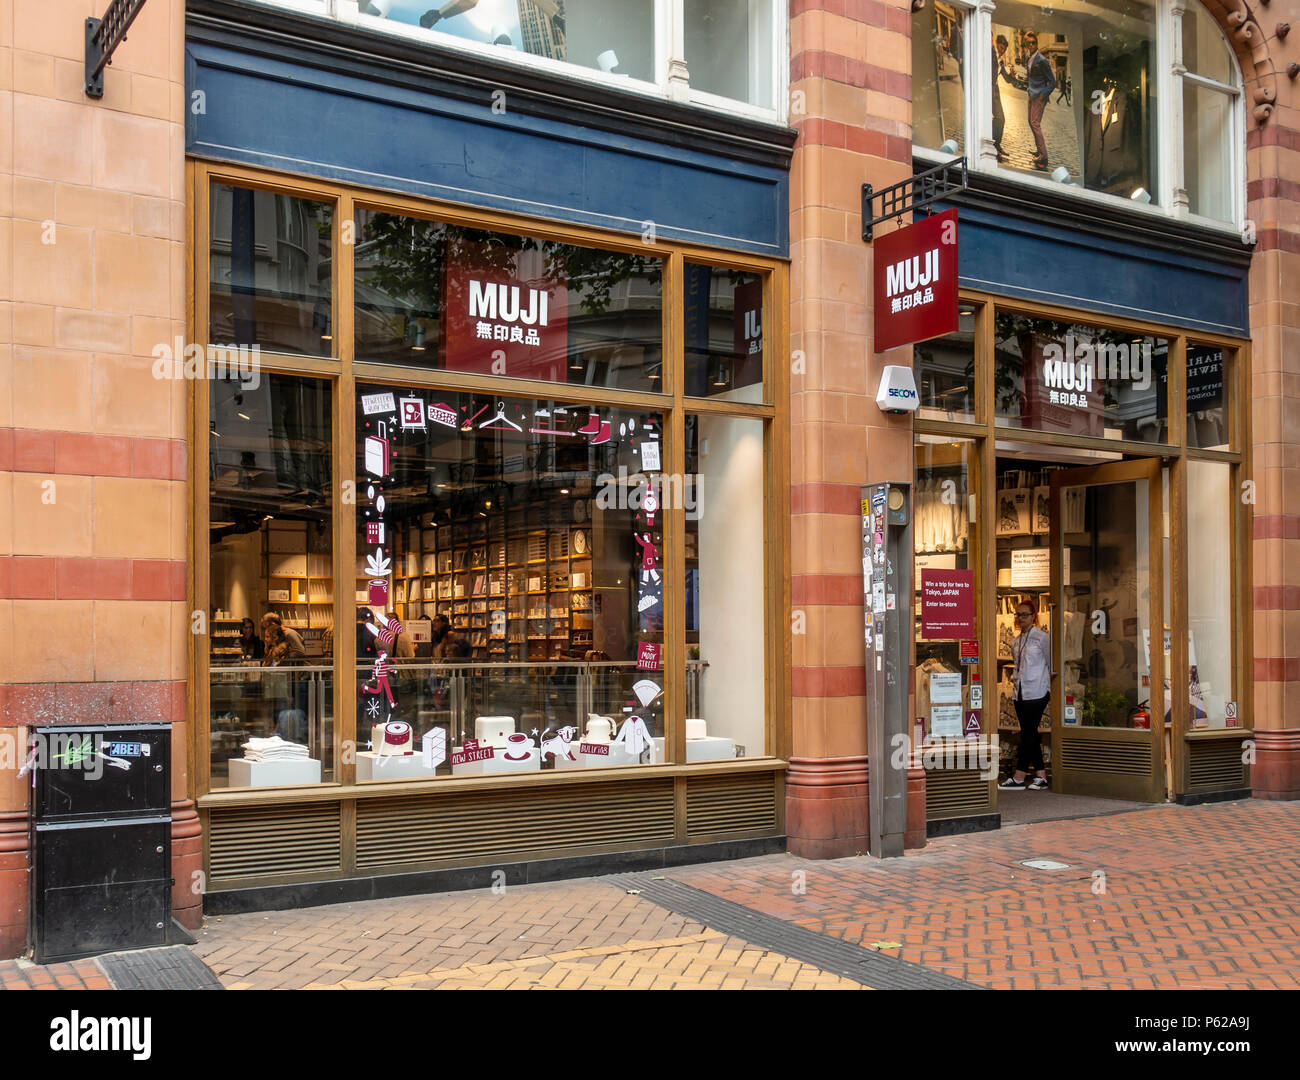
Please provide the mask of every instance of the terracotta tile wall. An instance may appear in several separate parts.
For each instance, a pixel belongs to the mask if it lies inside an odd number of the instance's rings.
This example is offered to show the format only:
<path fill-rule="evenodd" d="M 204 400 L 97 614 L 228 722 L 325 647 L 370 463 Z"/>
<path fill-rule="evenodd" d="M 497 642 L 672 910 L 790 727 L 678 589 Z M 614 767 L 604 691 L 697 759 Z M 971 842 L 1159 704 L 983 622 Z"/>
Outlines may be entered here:
<path fill-rule="evenodd" d="M 22 739 L 25 726 L 38 722 L 184 719 L 187 615 L 186 385 L 152 377 L 153 347 L 185 333 L 186 269 L 185 254 L 183 0 L 149 0 L 106 70 L 104 97 L 97 101 L 83 95 L 84 19 L 104 14 L 102 0 L 0 0 L 0 735 Z M 26 787 L 6 769 L 0 781 L 0 898 L 17 897 L 16 816 L 26 807 Z M 9 955 L 22 935 L 23 905 L 0 902 L 0 955 Z M 176 774 L 175 798 L 185 799 L 184 767 Z M 183 748 L 185 725 L 173 734 Z"/>
<path fill-rule="evenodd" d="M 1258 759 L 1251 778 L 1257 796 L 1300 799 L 1300 557 L 1300 85 L 1286 70 L 1300 61 L 1300 32 L 1278 40 L 1275 32 L 1281 22 L 1300 28 L 1300 4 L 1295 0 L 1275 0 L 1269 7 L 1254 2 L 1248 8 L 1258 29 L 1249 45 L 1236 48 L 1247 79 L 1247 111 L 1253 112 L 1258 91 L 1274 91 L 1271 115 L 1262 127 L 1251 117 L 1247 122 L 1248 215 L 1259 236 L 1250 272 L 1250 314 L 1254 358 L 1249 383 L 1252 399 L 1253 480 L 1257 483 L 1253 525 L 1255 727 Z M 1221 20 L 1233 5 L 1207 4 Z"/>
<path fill-rule="evenodd" d="M 791 121 L 800 131 L 791 171 L 792 349 L 797 350 L 791 380 L 792 604 L 804 617 L 805 633 L 793 635 L 793 755 L 803 758 L 838 758 L 865 755 L 866 739 L 862 641 L 859 488 L 862 483 L 910 476 L 912 432 L 907 419 L 887 419 L 876 409 L 872 393 L 882 360 L 871 353 L 871 248 L 861 241 L 860 192 L 863 181 L 885 187 L 910 175 L 910 4 L 873 0 L 791 4 L 791 76 L 796 112 Z M 889 362 L 908 363 L 907 349 L 889 353 Z"/>

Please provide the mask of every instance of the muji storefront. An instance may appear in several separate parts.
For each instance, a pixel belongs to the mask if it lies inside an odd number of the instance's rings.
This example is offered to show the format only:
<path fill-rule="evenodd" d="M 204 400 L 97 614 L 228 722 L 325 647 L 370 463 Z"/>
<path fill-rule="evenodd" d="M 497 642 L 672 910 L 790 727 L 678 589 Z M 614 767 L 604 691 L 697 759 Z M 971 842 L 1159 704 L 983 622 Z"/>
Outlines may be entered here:
<path fill-rule="evenodd" d="M 959 212 L 960 288 L 958 331 L 915 345 L 916 411 L 914 523 L 916 619 L 912 715 L 934 755 L 953 739 L 978 738 L 989 769 L 936 767 L 926 771 L 930 831 L 996 826 L 1002 777 L 1044 769 L 1052 791 L 1146 802 L 1230 797 L 1248 792 L 1251 715 L 1249 344 L 1246 334 L 1246 272 L 1249 256 L 1239 239 L 1188 226 L 1155 226 L 1123 208 L 1087 207 L 972 175 L 970 187 L 949 203 Z M 1050 700 L 1039 724 L 1043 760 L 1021 755 L 1014 672 L 1018 609 L 1050 639 Z M 922 623 L 922 586 L 953 571 L 968 571 L 974 600 L 969 626 L 931 631 Z"/>
<path fill-rule="evenodd" d="M 189 88 L 203 100 L 188 129 L 194 261 L 193 340 L 257 350 L 257 373 L 198 382 L 194 397 L 194 606 L 208 621 L 192 652 L 192 779 L 202 823 L 209 912 L 486 883 L 503 866 L 512 880 L 777 850 L 783 845 L 789 686 L 780 612 L 787 610 L 784 384 L 788 161 L 793 134 L 776 121 L 771 88 L 731 86 L 743 106 L 726 114 L 677 102 L 607 68 L 576 81 L 558 64 L 520 64 L 494 54 L 262 6 L 211 3 L 191 10 L 188 29 Z M 563 57 L 555 26 L 527 50 Z"/>

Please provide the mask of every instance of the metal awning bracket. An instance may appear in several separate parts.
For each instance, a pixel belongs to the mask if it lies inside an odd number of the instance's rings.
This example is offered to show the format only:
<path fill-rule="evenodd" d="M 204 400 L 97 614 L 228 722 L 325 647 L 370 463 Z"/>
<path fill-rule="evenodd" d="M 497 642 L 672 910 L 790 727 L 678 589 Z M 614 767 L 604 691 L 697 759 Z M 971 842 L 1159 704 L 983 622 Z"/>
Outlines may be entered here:
<path fill-rule="evenodd" d="M 146 0 L 112 0 L 102 19 L 90 18 L 85 19 L 85 94 L 93 98 L 102 98 L 104 93 L 103 70 L 110 62 L 117 45 L 126 40 L 127 31 L 143 6 Z"/>
<path fill-rule="evenodd" d="M 900 225 L 904 214 L 964 190 L 967 186 L 967 163 L 964 156 L 928 169 L 907 179 L 876 192 L 870 184 L 862 184 L 862 238 L 865 243 L 873 240 L 875 226 L 891 218 L 897 218 Z"/>

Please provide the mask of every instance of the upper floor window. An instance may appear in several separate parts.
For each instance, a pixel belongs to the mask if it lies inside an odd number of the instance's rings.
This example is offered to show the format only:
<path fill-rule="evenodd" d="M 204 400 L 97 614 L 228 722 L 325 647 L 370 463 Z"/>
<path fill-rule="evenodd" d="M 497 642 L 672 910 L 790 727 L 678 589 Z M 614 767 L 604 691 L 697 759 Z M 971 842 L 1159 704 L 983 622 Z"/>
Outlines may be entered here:
<path fill-rule="evenodd" d="M 555 63 L 581 68 L 594 80 L 693 101 L 779 118 L 777 107 L 784 81 L 783 62 L 776 61 L 784 39 L 784 7 L 773 0 L 358 0 L 359 22 L 409 37 L 429 39 L 479 52 L 486 51 L 545 66 Z M 295 7 L 301 0 L 271 0 Z"/>
<path fill-rule="evenodd" d="M 972 169 L 1009 171 L 1165 209 L 1168 213 L 1236 224 L 1242 216 L 1244 187 L 1240 76 L 1226 40 L 1208 13 L 1193 2 L 1185 10 L 1173 0 L 1072 0 L 1049 6 L 1037 0 L 1000 0 L 987 12 L 958 3 L 929 0 L 913 16 L 913 146 L 948 156 L 965 155 Z"/>

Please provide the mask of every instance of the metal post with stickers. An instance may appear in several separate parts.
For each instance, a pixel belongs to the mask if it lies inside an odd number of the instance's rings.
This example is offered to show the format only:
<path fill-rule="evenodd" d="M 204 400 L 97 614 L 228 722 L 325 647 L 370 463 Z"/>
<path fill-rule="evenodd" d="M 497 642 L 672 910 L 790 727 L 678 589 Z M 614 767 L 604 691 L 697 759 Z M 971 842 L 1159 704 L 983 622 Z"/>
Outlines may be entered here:
<path fill-rule="evenodd" d="M 908 675 L 910 659 L 910 608 L 912 565 L 911 497 L 910 483 L 877 483 L 861 488 L 863 582 L 864 596 L 870 851 L 876 857 L 902 856 L 906 826 L 907 775 L 910 753 L 904 752 L 900 769 L 898 749 L 908 747 Z"/>

